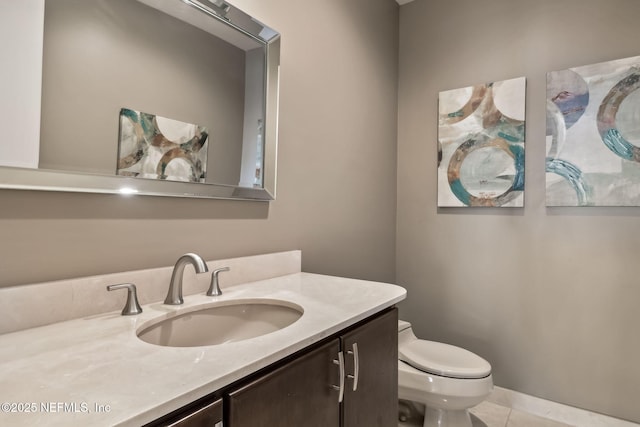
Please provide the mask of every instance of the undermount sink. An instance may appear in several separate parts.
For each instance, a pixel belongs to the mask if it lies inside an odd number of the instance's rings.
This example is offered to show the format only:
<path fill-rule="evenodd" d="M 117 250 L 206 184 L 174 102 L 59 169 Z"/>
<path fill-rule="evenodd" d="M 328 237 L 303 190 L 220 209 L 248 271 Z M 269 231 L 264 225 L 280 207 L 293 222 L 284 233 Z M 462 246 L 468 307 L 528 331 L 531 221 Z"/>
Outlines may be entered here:
<path fill-rule="evenodd" d="M 301 317 L 303 313 L 302 307 L 282 300 L 236 300 L 217 303 L 186 312 L 182 312 L 175 316 L 144 324 L 137 332 L 138 338 L 148 343 L 162 346 L 177 347 L 191 347 L 216 345 L 249 339 L 271 333 L 289 326 Z"/>

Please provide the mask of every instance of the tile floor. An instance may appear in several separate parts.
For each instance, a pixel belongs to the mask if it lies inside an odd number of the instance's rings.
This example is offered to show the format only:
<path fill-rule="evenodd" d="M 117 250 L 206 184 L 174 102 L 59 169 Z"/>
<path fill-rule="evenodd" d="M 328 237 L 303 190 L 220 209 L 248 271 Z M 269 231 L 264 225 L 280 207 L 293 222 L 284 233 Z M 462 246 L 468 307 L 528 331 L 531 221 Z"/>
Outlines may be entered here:
<path fill-rule="evenodd" d="M 473 427 L 640 427 L 640 424 L 608 416 L 538 398 L 496 386 L 486 401 L 470 410 Z M 423 418 L 413 403 L 400 401 L 399 419 L 401 415 L 407 422 L 399 422 L 398 427 L 422 427 Z"/>
<path fill-rule="evenodd" d="M 473 427 L 568 427 L 572 425 L 559 422 L 521 411 L 489 402 L 484 402 L 471 410 Z"/>
<path fill-rule="evenodd" d="M 471 409 L 471 415 L 473 427 L 571 427 L 571 425 L 562 423 L 527 413 L 489 402 L 483 402 L 483 403 Z M 422 419 L 414 419 L 407 422 L 399 422 L 399 427 L 422 427 Z"/>

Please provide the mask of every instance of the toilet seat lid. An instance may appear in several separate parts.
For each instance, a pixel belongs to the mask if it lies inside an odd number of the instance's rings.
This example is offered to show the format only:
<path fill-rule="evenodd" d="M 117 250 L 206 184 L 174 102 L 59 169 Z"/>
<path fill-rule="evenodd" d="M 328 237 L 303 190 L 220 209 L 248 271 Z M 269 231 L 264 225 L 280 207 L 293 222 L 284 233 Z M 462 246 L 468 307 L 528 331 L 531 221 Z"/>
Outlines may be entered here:
<path fill-rule="evenodd" d="M 491 374 L 491 366 L 486 360 L 475 354 L 462 348 L 442 343 L 417 339 L 407 343 L 399 349 L 399 359 L 418 369 L 428 373 L 446 377 L 465 379 L 471 379 L 484 378 Z"/>

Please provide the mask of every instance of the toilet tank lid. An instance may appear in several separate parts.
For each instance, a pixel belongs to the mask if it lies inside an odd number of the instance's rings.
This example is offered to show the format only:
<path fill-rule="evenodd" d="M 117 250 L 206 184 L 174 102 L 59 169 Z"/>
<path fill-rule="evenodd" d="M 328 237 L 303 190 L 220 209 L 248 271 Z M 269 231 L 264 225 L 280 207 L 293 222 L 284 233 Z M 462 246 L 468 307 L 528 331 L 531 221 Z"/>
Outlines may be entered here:
<path fill-rule="evenodd" d="M 471 379 L 484 378 L 491 374 L 491 365 L 483 358 L 465 349 L 447 344 L 437 342 L 422 340 L 415 340 L 405 344 L 399 348 L 399 359 L 417 369 L 433 374 L 446 377 L 466 379 Z"/>
<path fill-rule="evenodd" d="M 406 321 L 400 320 L 399 318 L 398 323 L 398 332 L 399 332 L 411 327 L 411 323 Z"/>

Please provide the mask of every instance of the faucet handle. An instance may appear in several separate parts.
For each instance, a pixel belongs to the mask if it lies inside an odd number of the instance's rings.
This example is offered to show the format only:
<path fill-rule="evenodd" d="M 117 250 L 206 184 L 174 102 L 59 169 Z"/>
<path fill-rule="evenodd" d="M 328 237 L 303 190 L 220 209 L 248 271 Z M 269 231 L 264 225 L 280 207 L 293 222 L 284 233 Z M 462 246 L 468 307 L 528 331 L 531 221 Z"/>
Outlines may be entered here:
<path fill-rule="evenodd" d="M 208 296 L 217 296 L 222 295 L 222 291 L 220 289 L 219 284 L 218 273 L 226 271 L 230 271 L 230 267 L 222 267 L 224 268 L 215 269 L 212 273 L 211 284 L 206 294 Z"/>
<path fill-rule="evenodd" d="M 107 285 L 107 290 L 110 291 L 121 289 L 128 289 L 127 300 L 124 307 L 122 311 L 122 315 L 135 315 L 143 312 L 138 302 L 136 288 L 135 284 L 129 283 L 125 283 L 121 284 Z"/>

